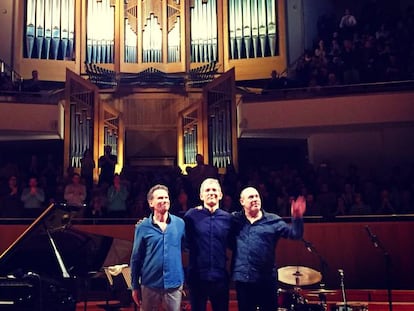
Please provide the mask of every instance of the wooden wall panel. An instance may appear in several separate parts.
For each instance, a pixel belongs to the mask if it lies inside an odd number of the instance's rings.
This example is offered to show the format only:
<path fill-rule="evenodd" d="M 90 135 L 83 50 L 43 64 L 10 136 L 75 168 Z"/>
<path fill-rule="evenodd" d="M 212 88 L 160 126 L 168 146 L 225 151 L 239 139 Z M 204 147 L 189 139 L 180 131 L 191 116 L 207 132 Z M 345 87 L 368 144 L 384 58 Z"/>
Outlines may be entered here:
<path fill-rule="evenodd" d="M 392 280 L 394 289 L 413 289 L 414 263 L 414 226 L 412 221 L 391 221 L 389 222 L 315 223 L 306 223 L 304 239 L 311 243 L 323 259 L 327 262 L 328 266 L 326 277 L 326 287 L 332 289 L 340 289 L 340 279 L 337 269 L 343 269 L 345 277 L 345 287 L 351 289 L 386 289 L 384 257 L 380 249 L 374 247 L 364 227 L 368 225 L 379 240 L 390 253 L 392 260 Z M 282 267 L 288 265 L 296 265 L 310 267 L 317 270 L 321 270 L 319 257 L 315 254 L 308 251 L 302 241 L 280 240 L 276 250 L 277 254 L 277 266 Z M 128 225 L 75 225 L 78 230 L 112 236 L 123 239 L 133 240 L 134 224 Z M 27 226 L 0 224 L 0 252 L 4 251 L 24 230 Z M 305 290 L 316 286 L 309 286 Z"/>

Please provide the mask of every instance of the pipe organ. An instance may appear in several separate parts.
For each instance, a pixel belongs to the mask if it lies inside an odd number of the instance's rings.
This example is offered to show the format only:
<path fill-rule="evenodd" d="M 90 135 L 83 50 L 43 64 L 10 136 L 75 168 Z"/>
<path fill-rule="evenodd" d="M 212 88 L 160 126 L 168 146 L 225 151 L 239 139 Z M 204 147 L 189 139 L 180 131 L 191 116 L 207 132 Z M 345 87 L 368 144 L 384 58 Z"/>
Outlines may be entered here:
<path fill-rule="evenodd" d="M 86 61 L 89 63 L 114 63 L 114 39 L 115 17 L 114 0 L 87 0 L 87 31 L 86 35 L 87 41 L 87 57 Z"/>
<path fill-rule="evenodd" d="M 252 72 L 261 72 L 259 78 L 269 77 L 271 70 L 265 66 L 273 65 L 277 71 L 282 71 L 286 68 L 285 43 L 281 34 L 284 30 L 284 0 L 100 0 L 18 0 L 25 3 L 24 52 L 24 57 L 52 60 L 75 60 L 79 63 L 115 64 L 117 68 L 140 71 L 144 66 L 129 66 L 129 64 L 180 64 L 169 66 L 175 70 L 186 71 L 189 63 L 204 63 L 219 62 L 225 71 L 236 65 L 244 68 L 240 71 L 251 79 Z M 82 45 L 80 49 L 86 52 L 75 55 L 75 39 Z M 79 32 L 75 35 L 75 24 Z"/>
<path fill-rule="evenodd" d="M 29 58 L 45 59 L 50 60 L 72 60 L 74 59 L 75 21 L 75 0 L 26 0 L 26 20 L 24 32 L 24 40 L 25 46 L 24 53 L 24 57 Z"/>

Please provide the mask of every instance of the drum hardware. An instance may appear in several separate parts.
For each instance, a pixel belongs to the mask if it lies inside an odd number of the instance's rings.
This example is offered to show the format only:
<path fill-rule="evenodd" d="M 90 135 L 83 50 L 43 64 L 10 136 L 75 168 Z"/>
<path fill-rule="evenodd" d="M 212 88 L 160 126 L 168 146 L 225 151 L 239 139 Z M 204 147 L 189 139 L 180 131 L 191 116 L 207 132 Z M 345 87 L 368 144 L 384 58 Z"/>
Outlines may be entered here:
<path fill-rule="evenodd" d="M 340 285 L 343 299 L 343 303 L 345 311 L 347 311 L 348 310 L 347 303 L 345 288 L 344 281 L 344 273 L 343 269 L 338 269 L 338 271 L 340 275 L 341 280 Z"/>
<path fill-rule="evenodd" d="M 331 290 L 321 289 L 319 290 L 312 290 L 307 292 L 307 295 L 310 296 L 318 296 L 318 297 L 322 295 L 333 295 L 337 293 L 337 291 L 335 290 Z"/>

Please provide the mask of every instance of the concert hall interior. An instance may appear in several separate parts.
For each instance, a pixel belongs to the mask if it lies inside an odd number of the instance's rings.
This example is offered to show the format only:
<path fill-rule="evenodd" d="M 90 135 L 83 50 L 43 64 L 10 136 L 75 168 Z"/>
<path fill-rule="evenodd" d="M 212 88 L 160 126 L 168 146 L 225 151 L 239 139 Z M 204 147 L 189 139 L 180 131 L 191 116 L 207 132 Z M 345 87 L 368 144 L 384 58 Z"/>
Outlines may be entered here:
<path fill-rule="evenodd" d="M 280 239 L 275 247 L 279 311 L 406 311 L 414 309 L 414 64 L 414 6 L 411 0 L 167 0 L 0 0 L 0 310 L 136 310 L 131 298 L 129 265 L 136 223 L 151 214 L 146 195 L 154 184 L 167 184 L 171 203 L 170 213 L 182 217 L 188 209 L 200 204 L 199 187 L 204 176 L 198 168 L 212 167 L 223 191 L 220 207 L 230 213 L 242 210 L 239 193 L 247 185 L 254 185 L 259 192 L 264 210 L 278 215 L 291 224 L 290 203 L 299 196 L 305 197 L 304 234 L 301 240 Z M 230 311 L 238 310 L 234 282 L 230 280 Z M 126 197 L 114 201 L 110 194 L 115 186 L 123 189 Z M 183 310 L 190 310 L 188 287 L 184 286 Z M 70 188 L 82 191 L 77 198 L 67 196 Z M 182 249 L 184 270 L 188 264 L 188 250 Z M 110 175 L 106 174 L 107 159 L 112 159 Z M 230 274 L 232 252 L 228 250 L 228 270 Z"/>

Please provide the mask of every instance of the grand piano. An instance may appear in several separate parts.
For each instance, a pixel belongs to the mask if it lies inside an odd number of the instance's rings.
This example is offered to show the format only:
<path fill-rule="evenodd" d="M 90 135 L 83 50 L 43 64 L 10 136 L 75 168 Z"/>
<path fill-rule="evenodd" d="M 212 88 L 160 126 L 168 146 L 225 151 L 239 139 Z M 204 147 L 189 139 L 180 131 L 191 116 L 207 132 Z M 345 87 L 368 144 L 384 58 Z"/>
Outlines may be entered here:
<path fill-rule="evenodd" d="M 132 248 L 132 242 L 111 237 L 83 232 L 72 227 L 72 220 L 78 211 L 73 207 L 63 204 L 52 204 L 0 255 L 0 310 L 70 311 L 75 310 L 78 299 L 78 288 L 95 272 L 103 271 L 104 267 L 124 263 Z"/>

